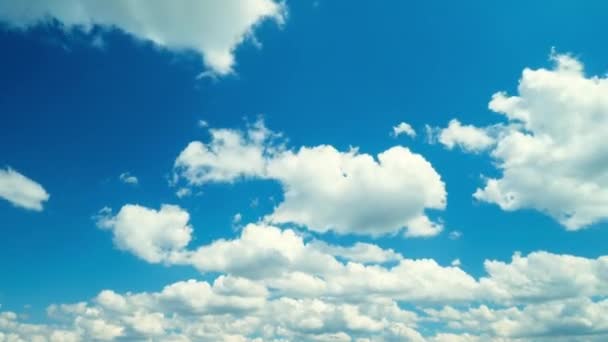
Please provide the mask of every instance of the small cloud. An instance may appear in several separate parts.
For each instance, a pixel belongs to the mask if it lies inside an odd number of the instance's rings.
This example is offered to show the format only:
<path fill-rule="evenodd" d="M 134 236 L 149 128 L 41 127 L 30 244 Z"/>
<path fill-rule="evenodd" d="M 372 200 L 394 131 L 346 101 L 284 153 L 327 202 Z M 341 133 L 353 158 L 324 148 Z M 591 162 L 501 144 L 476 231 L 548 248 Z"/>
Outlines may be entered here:
<path fill-rule="evenodd" d="M 138 178 L 132 175 L 128 172 L 127 172 L 120 174 L 119 178 L 122 182 L 126 184 L 137 185 L 138 183 Z"/>
<path fill-rule="evenodd" d="M 463 234 L 459 231 L 451 231 L 448 236 L 449 239 L 453 240 L 457 240 L 461 238 Z"/>
<path fill-rule="evenodd" d="M 199 120 L 198 122 L 198 126 L 202 128 L 210 127 L 209 126 L 209 125 L 207 121 L 203 120 Z"/>
<path fill-rule="evenodd" d="M 250 205 L 251 208 L 255 208 L 259 206 L 259 198 L 256 197 L 251 200 Z"/>
<path fill-rule="evenodd" d="M 192 194 L 191 190 L 188 188 L 181 188 L 176 192 L 176 196 L 179 198 L 181 198 L 189 196 Z"/>
<path fill-rule="evenodd" d="M 47 192 L 41 185 L 9 167 L 6 169 L 0 169 L 0 198 L 5 199 L 17 207 L 35 211 L 42 211 L 44 202 L 48 201 L 50 196 Z"/>
<path fill-rule="evenodd" d="M 242 221 L 242 217 L 241 213 L 236 213 L 233 218 L 232 222 L 233 224 L 237 224 L 241 222 Z"/>
<path fill-rule="evenodd" d="M 451 266 L 458 267 L 460 267 L 461 266 L 461 262 L 459 258 L 456 258 L 458 259 L 454 259 L 451 263 Z"/>
<path fill-rule="evenodd" d="M 415 131 L 410 124 L 403 122 L 402 122 L 397 125 L 393 127 L 393 131 L 392 134 L 394 137 L 398 137 L 400 135 L 404 134 L 412 138 L 416 137 L 416 133 Z"/>

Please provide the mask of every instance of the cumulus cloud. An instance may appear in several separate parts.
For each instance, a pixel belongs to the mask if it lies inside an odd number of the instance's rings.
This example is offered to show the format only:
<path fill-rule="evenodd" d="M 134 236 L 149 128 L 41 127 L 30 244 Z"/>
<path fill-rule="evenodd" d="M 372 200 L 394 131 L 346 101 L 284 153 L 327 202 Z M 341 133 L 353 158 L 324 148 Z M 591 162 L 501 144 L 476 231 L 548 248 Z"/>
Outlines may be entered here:
<path fill-rule="evenodd" d="M 463 310 L 459 310 L 449 306 L 439 311 L 432 309 L 425 311 L 432 317 L 440 321 L 449 321 L 449 327 L 453 330 L 466 331 L 468 336 L 480 336 L 477 340 L 486 341 L 603 341 L 608 335 L 608 320 L 606 315 L 608 311 L 608 300 L 594 301 L 588 298 L 575 298 L 570 300 L 546 302 L 537 304 L 531 304 L 521 308 L 514 307 L 494 309 L 484 305 Z"/>
<path fill-rule="evenodd" d="M 485 184 L 473 194 L 477 200 L 496 204 L 504 210 L 511 211 L 526 208 L 532 208 L 547 214 L 570 230 L 578 230 L 608 218 L 608 177 L 604 171 L 608 165 L 608 152 L 600 143 L 608 134 L 608 78 L 598 76 L 585 76 L 581 62 L 569 55 L 552 53 L 551 58 L 555 64 L 551 69 L 524 69 L 517 90 L 518 95 L 510 96 L 503 92 L 495 93 L 489 104 L 489 109 L 504 116 L 509 123 L 477 128 L 469 126 L 470 132 L 478 132 L 478 138 L 492 128 L 498 131 L 493 145 L 490 139 L 481 139 L 481 146 L 490 147 L 490 154 L 502 176 L 485 178 Z"/>
<path fill-rule="evenodd" d="M 0 197 L 8 201 L 15 206 L 30 210 L 39 211 L 43 211 L 43 202 L 47 201 L 50 196 L 41 185 L 16 171 L 10 168 L 5 169 L 0 169 Z"/>
<path fill-rule="evenodd" d="M 441 266 L 431 260 L 400 259 L 396 267 L 337 262 L 326 270 L 318 264 L 320 255 L 331 258 L 312 243 L 306 243 L 294 232 L 271 227 L 249 226 L 237 240 L 217 240 L 205 252 L 220 275 L 211 281 L 189 280 L 169 284 L 157 292 L 126 293 L 104 290 L 91 300 L 70 304 L 54 304 L 48 308 L 51 324 L 34 324 L 26 322 L 13 312 L 0 312 L 0 331 L 14 341 L 84 341 L 91 340 L 236 341 L 287 340 L 310 341 L 336 340 L 355 341 L 600 341 L 608 336 L 608 303 L 606 299 L 606 256 L 595 259 L 539 252 L 523 256 L 515 254 L 510 262 L 485 261 L 486 276 L 477 280 L 456 267 Z M 261 260 L 257 267 L 273 266 L 283 257 L 282 271 L 260 275 L 234 267 L 248 258 Z M 226 257 L 231 251 L 238 259 L 230 266 L 216 257 L 217 253 Z M 325 285 L 311 292 L 313 277 Z M 415 305 L 416 311 L 405 309 L 400 303 Z"/>
<path fill-rule="evenodd" d="M 122 206 L 118 213 L 114 216 L 109 209 L 105 208 L 100 212 L 97 223 L 100 228 L 110 230 L 113 235 L 114 242 L 118 248 L 128 251 L 149 262 L 157 263 L 169 259 L 173 253 L 182 249 L 191 241 L 192 228 L 188 223 L 190 215 L 178 206 L 170 205 L 162 205 L 159 211 L 137 205 L 129 205 Z"/>
<path fill-rule="evenodd" d="M 579 296 L 591 297 L 608 295 L 608 257 L 604 256 L 595 259 L 591 259 L 567 255 L 558 255 L 546 252 L 535 252 L 523 257 L 517 252 L 513 257 L 510 263 L 486 260 L 484 266 L 489 276 L 481 279 L 481 283 L 488 295 L 496 301 L 504 301 L 510 303 L 518 303 L 543 300 L 549 300 L 571 298 Z"/>
<path fill-rule="evenodd" d="M 431 139 L 438 141 L 449 149 L 452 149 L 457 146 L 466 151 L 473 152 L 479 152 L 490 148 L 495 142 L 494 138 L 489 133 L 486 129 L 479 128 L 471 125 L 463 125 L 456 119 L 452 119 L 446 128 L 435 130 L 436 137 L 431 137 Z"/>
<path fill-rule="evenodd" d="M 180 153 L 175 162 L 175 168 L 177 173 L 192 185 L 199 185 L 216 182 L 232 182 L 240 178 L 264 177 L 266 158 L 276 152 L 276 147 L 271 143 L 277 134 L 267 129 L 262 121 L 258 121 L 244 132 L 230 129 L 209 129 L 211 139 L 209 143 L 205 143 L 198 141 L 193 141 Z"/>
<path fill-rule="evenodd" d="M 184 179 L 191 185 L 198 186 L 214 182 L 230 182 L 247 178 L 270 179 L 279 182 L 283 189 L 283 199 L 265 219 L 274 223 L 294 223 L 316 232 L 332 231 L 341 234 L 364 234 L 376 236 L 386 234 L 394 234 L 404 229 L 407 237 L 426 237 L 438 234 L 443 229 L 442 224 L 430 220 L 426 213 L 428 209 L 443 210 L 447 204 L 445 186 L 440 176 L 425 158 L 402 146 L 395 146 L 375 156 L 359 152 L 355 147 L 345 152 L 328 145 L 302 147 L 297 150 L 288 149 L 280 141 L 280 135 L 267 129 L 261 120 L 244 131 L 225 129 L 210 129 L 211 138 L 208 143 L 193 141 L 180 153 L 175 163 L 175 171 L 177 179 Z"/>
<path fill-rule="evenodd" d="M 296 223 L 304 226 L 308 229 L 319 232 L 333 231 L 342 234 L 365 234 L 375 236 L 397 232 L 406 227 L 406 235 L 414 237 L 437 235 L 441 230 L 440 225 L 431 222 L 425 214 L 426 209 L 444 209 L 446 204 L 446 190 L 440 176 L 426 159 L 404 147 L 398 146 L 390 148 L 374 157 L 368 154 L 363 154 L 354 149 L 342 153 L 328 144 L 310 148 L 302 147 L 297 152 L 287 151 L 272 159 L 268 166 L 268 176 L 277 180 L 283 185 L 284 199 L 267 218 L 271 221 L 278 223 Z"/>
<path fill-rule="evenodd" d="M 416 137 L 416 133 L 415 131 L 410 124 L 409 124 L 405 122 L 402 122 L 397 125 L 393 127 L 393 133 L 392 131 L 393 136 L 397 137 L 398 136 L 404 134 L 412 138 Z"/>
<path fill-rule="evenodd" d="M 216 74 L 226 74 L 231 72 L 235 63 L 234 51 L 244 40 L 253 35 L 254 28 L 262 22 L 269 19 L 281 24 L 285 20 L 286 12 L 285 4 L 272 0 L 211 0 L 207 1 L 187 0 L 164 1 L 152 0 L 133 0 L 129 1 L 115 0 L 24 0 L 0 2 L 0 20 L 12 28 L 25 29 L 56 20 L 67 29 L 77 28 L 87 30 L 97 24 L 105 29 L 118 29 L 138 39 L 151 42 L 159 47 L 173 51 L 194 51 L 202 56 L 205 64 Z"/>

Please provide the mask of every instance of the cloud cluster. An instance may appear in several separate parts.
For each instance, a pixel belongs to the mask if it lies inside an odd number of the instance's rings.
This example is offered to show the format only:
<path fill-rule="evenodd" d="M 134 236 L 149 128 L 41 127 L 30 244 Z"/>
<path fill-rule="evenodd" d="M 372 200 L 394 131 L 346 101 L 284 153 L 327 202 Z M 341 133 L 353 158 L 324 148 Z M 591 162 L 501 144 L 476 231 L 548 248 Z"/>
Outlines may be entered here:
<path fill-rule="evenodd" d="M 41 185 L 16 171 L 10 168 L 5 169 L 0 169 L 0 197 L 8 201 L 14 205 L 28 210 L 41 211 L 43 210 L 43 202 L 47 201 L 50 196 Z"/>
<path fill-rule="evenodd" d="M 316 232 L 332 231 L 341 234 L 362 234 L 376 236 L 386 234 L 393 234 L 405 229 L 405 235 L 411 237 L 426 237 L 438 234 L 442 229 L 442 225 L 431 220 L 424 211 L 429 209 L 442 210 L 446 207 L 446 190 L 440 176 L 425 158 L 401 146 L 395 146 L 375 156 L 358 152 L 356 148 L 341 152 L 329 144 L 290 150 L 277 141 L 281 136 L 267 129 L 262 122 L 258 122 L 244 131 L 228 129 L 210 129 L 211 140 L 207 143 L 196 141 L 192 142 L 180 153 L 175 163 L 176 178 L 186 180 L 192 187 L 214 182 L 232 182 L 242 179 L 253 178 L 274 180 L 280 183 L 283 189 L 283 200 L 266 219 L 274 223 L 294 223 Z"/>
<path fill-rule="evenodd" d="M 57 20 L 67 29 L 77 28 L 88 30 L 96 24 L 106 29 L 118 29 L 138 39 L 151 42 L 159 47 L 174 51 L 192 50 L 203 56 L 204 63 L 216 74 L 226 74 L 231 72 L 235 63 L 234 51 L 247 37 L 252 36 L 254 27 L 268 18 L 282 24 L 285 18 L 286 8 L 282 3 L 272 0 L 208 0 L 204 1 L 190 0 L 174 0 L 170 1 L 144 0 L 22 0 L 20 1 L 0 1 L 0 21 L 13 28 L 23 29 Z"/>
<path fill-rule="evenodd" d="M 113 216 L 108 212 L 100 221 L 112 223 L 115 244 L 119 246 L 129 244 L 129 251 L 150 262 L 158 262 L 145 252 L 151 245 L 166 246 L 171 253 L 155 252 L 167 264 L 188 264 L 207 274 L 220 274 L 212 281 L 190 280 L 173 283 L 156 292 L 126 293 L 104 290 L 91 300 L 79 303 L 51 305 L 47 310 L 52 322 L 45 325 L 30 324 L 11 312 L 0 313 L 0 340 L 49 341 L 123 340 L 184 341 L 541 341 L 561 336 L 569 341 L 588 340 L 589 336 L 607 337 L 608 256 L 592 259 L 538 251 L 524 256 L 516 252 L 510 262 L 485 260 L 485 275 L 477 279 L 456 266 L 440 265 L 431 259 L 409 259 L 391 250 L 374 245 L 360 243 L 349 247 L 333 245 L 301 236 L 297 231 L 258 224 L 248 224 L 237 238 L 229 240 L 221 239 L 196 248 L 188 248 L 189 226 L 182 210 L 167 205 L 157 210 L 127 205 Z M 128 233 L 137 222 L 140 238 L 132 239 Z M 185 231 L 186 238 L 175 239 L 173 232 Z M 157 234 L 162 221 L 164 235 Z"/>
<path fill-rule="evenodd" d="M 490 150 L 490 155 L 503 175 L 497 178 L 487 178 L 485 185 L 473 194 L 477 200 L 496 204 L 506 211 L 530 208 L 546 213 L 570 230 L 578 230 L 608 218 L 608 177 L 605 171 L 608 166 L 608 151 L 600 144 L 608 135 L 608 78 L 585 75 L 581 62 L 569 55 L 553 53 L 551 57 L 555 64 L 553 69 L 525 69 L 519 82 L 518 95 L 510 96 L 503 92 L 495 93 L 488 106 L 491 110 L 504 116 L 507 122 L 489 127 L 462 126 L 454 120 L 440 132 L 440 142 L 450 148 L 458 144 L 468 151 Z"/>

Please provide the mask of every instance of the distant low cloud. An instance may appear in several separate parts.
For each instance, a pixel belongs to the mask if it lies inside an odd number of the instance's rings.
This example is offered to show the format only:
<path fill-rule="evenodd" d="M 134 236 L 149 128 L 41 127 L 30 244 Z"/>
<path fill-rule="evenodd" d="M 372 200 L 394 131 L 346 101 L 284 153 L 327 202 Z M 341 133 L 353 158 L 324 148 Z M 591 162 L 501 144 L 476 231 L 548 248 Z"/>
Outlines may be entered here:
<path fill-rule="evenodd" d="M 106 29 L 119 29 L 140 40 L 149 41 L 162 48 L 174 51 L 192 50 L 202 56 L 205 64 L 213 73 L 221 75 L 231 73 L 235 64 L 234 49 L 247 38 L 253 36 L 253 29 L 267 18 L 282 24 L 286 16 L 286 9 L 283 3 L 272 0 L 207 0 L 203 1 L 183 0 L 161 1 L 145 0 L 20 0 L 18 1 L 0 1 L 0 21 L 7 23 L 12 28 L 25 29 L 54 20 L 58 21 L 67 29 L 77 28 L 88 30 L 94 25 L 99 25 Z"/>
<path fill-rule="evenodd" d="M 14 205 L 28 210 L 41 211 L 43 210 L 43 202 L 47 201 L 50 196 L 41 185 L 16 171 L 10 168 L 5 169 L 0 169 L 0 197 L 8 201 Z"/>

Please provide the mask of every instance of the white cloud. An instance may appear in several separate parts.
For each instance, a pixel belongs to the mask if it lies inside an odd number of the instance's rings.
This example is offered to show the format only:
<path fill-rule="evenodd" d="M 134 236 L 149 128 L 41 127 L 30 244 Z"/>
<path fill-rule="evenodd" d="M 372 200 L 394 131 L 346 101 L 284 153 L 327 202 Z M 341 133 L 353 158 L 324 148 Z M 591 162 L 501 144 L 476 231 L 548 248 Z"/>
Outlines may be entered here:
<path fill-rule="evenodd" d="M 447 128 L 433 130 L 431 134 L 436 134 L 436 137 L 428 137 L 433 140 L 437 139 L 440 143 L 450 149 L 452 149 L 457 146 L 466 151 L 473 152 L 481 152 L 491 147 L 495 142 L 494 138 L 489 134 L 488 130 L 469 125 L 463 125 L 456 119 L 452 119 L 449 123 Z"/>
<path fill-rule="evenodd" d="M 188 0 L 158 1 L 154 0 L 133 0 L 129 1 L 115 0 L 23 0 L 0 2 L 0 20 L 17 29 L 26 29 L 55 19 L 62 23 L 66 29 L 77 27 L 88 31 L 93 25 L 99 25 L 107 29 L 115 28 L 123 31 L 138 39 L 151 42 L 159 47 L 174 51 L 192 50 L 201 55 L 206 65 L 216 74 L 226 74 L 231 72 L 235 63 L 234 51 L 244 40 L 253 35 L 254 28 L 266 19 L 271 19 L 280 24 L 285 20 L 286 10 L 284 4 L 271 0 L 210 0 L 206 1 Z"/>
<path fill-rule="evenodd" d="M 608 336 L 608 300 L 596 301 L 586 298 L 575 298 L 570 300 L 548 302 L 528 305 L 522 308 L 513 307 L 494 309 L 484 305 L 467 309 L 461 311 L 452 307 L 447 307 L 439 311 L 431 309 L 427 310 L 428 314 L 438 320 L 449 322 L 450 330 L 466 331 L 469 337 L 474 337 L 468 333 L 478 334 L 485 337 L 471 340 L 491 341 L 604 341 Z"/>
<path fill-rule="evenodd" d="M 383 249 L 377 245 L 366 243 L 358 242 L 351 246 L 347 247 L 327 244 L 321 240 L 310 242 L 310 247 L 319 251 L 324 254 L 328 254 L 333 256 L 360 263 L 383 263 L 402 260 L 403 256 L 391 249 Z"/>
<path fill-rule="evenodd" d="M 14 205 L 23 208 L 36 211 L 43 211 L 43 202 L 47 201 L 50 196 L 41 185 L 10 168 L 5 169 L 0 169 L 0 197 L 8 201 Z"/>
<path fill-rule="evenodd" d="M 581 296 L 591 297 L 598 296 L 608 296 L 608 257 L 604 256 L 596 259 L 591 259 L 566 255 L 560 255 L 544 252 L 535 252 L 523 257 L 519 253 L 515 253 L 510 263 L 488 260 L 483 264 L 489 276 L 479 280 L 486 295 L 496 301 L 511 303 L 517 303 L 570 298 Z"/>
<path fill-rule="evenodd" d="M 502 175 L 496 178 L 486 178 L 485 185 L 473 194 L 477 200 L 496 204 L 506 211 L 530 208 L 546 213 L 570 230 L 581 229 L 608 218 L 608 176 L 604 171 L 608 166 L 608 152 L 601 143 L 608 135 L 608 78 L 596 76 L 588 77 L 583 73 L 583 65 L 576 59 L 568 55 L 554 53 L 551 57 L 556 65 L 550 69 L 524 69 L 515 96 L 509 96 L 503 92 L 495 93 L 489 104 L 490 110 L 502 114 L 508 120 L 507 124 L 472 129 L 482 132 L 496 130 L 496 143 L 492 145 L 490 154 Z"/>
<path fill-rule="evenodd" d="M 126 184 L 137 185 L 139 181 L 138 182 L 138 178 L 132 175 L 128 172 L 126 172 L 121 174 L 120 173 L 119 180 Z"/>
<path fill-rule="evenodd" d="M 227 129 L 212 129 L 210 143 L 192 142 L 180 153 L 175 163 L 176 177 L 184 179 L 191 185 L 201 185 L 212 182 L 231 182 L 245 178 L 269 179 L 278 181 L 283 188 L 284 198 L 267 218 L 272 223 L 295 223 L 313 231 L 322 232 L 332 231 L 341 234 L 366 234 L 375 236 L 396 233 L 404 229 L 407 237 L 426 237 L 438 234 L 442 229 L 442 224 L 431 221 L 424 212 L 428 209 L 444 210 L 446 203 L 446 190 L 440 176 L 426 159 L 404 147 L 395 146 L 375 156 L 360 153 L 354 147 L 344 153 L 328 145 L 302 147 L 298 150 L 289 150 L 277 142 L 279 135 L 267 129 L 261 120 L 244 132 Z"/>
<path fill-rule="evenodd" d="M 191 240 L 192 228 L 188 225 L 189 214 L 177 206 L 171 205 L 162 205 L 159 211 L 136 205 L 128 205 L 122 207 L 120 211 L 114 216 L 106 208 L 100 212 L 97 222 L 100 228 L 110 230 L 113 234 L 114 242 L 118 248 L 128 251 L 149 262 L 158 263 L 169 259 L 174 253 L 183 249 Z"/>
<path fill-rule="evenodd" d="M 412 138 L 416 137 L 416 133 L 415 131 L 410 124 L 403 122 L 402 122 L 397 125 L 393 127 L 393 136 L 397 137 L 398 136 L 404 134 Z"/>
<path fill-rule="evenodd" d="M 608 301 L 608 256 L 592 259 L 537 251 L 526 256 L 515 254 L 510 262 L 487 260 L 484 265 L 487 274 L 478 280 L 457 267 L 442 266 L 430 259 L 406 259 L 390 250 L 371 245 L 346 247 L 332 245 L 315 240 L 308 242 L 293 230 L 250 224 L 234 240 L 219 240 L 192 250 L 186 249 L 186 244 L 178 243 L 168 263 L 191 264 L 203 272 L 216 272 L 221 274 L 211 282 L 193 280 L 181 281 L 165 286 L 161 291 L 123 294 L 104 289 L 90 302 L 52 305 L 47 310 L 54 323 L 43 325 L 25 323 L 13 312 L 0 312 L 0 331 L 17 340 L 36 341 L 37 336 L 58 336 L 58 341 L 114 340 L 221 341 L 297 340 L 302 341 L 342 340 L 349 341 L 547 341 L 556 340 L 571 341 L 602 340 L 608 332 Z M 366 265 L 353 260 L 376 263 L 397 262 L 394 266 Z M 404 309 L 400 303 L 415 305 L 416 312 Z M 347 260 L 340 262 L 336 255 Z"/>
<path fill-rule="evenodd" d="M 180 154 L 175 162 L 175 170 L 191 184 L 198 185 L 214 182 L 232 182 L 238 178 L 251 177 L 262 177 L 265 171 L 265 156 L 273 152 L 273 148 L 268 143 L 275 135 L 264 126 L 263 121 L 258 121 L 245 132 L 228 129 L 210 129 L 211 141 L 207 144 L 197 141 L 191 142 Z"/>
<path fill-rule="evenodd" d="M 393 147 L 381 153 L 375 158 L 368 154 L 362 154 L 353 148 L 347 152 L 341 152 L 330 146 L 323 145 L 311 148 L 303 147 L 297 152 L 287 151 L 271 160 L 268 166 L 268 176 L 277 180 L 283 185 L 284 199 L 267 218 L 271 221 L 278 223 L 295 223 L 317 232 L 333 231 L 342 234 L 358 234 L 379 235 L 398 232 L 406 227 L 406 236 L 425 236 L 436 235 L 441 230 L 439 226 L 431 222 L 424 213 L 426 209 L 444 209 L 446 204 L 446 193 L 444 184 L 432 165 L 420 155 L 400 146 Z"/>

